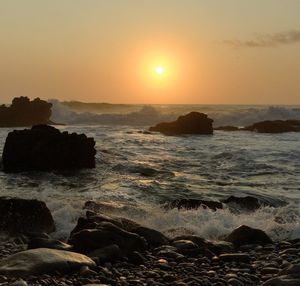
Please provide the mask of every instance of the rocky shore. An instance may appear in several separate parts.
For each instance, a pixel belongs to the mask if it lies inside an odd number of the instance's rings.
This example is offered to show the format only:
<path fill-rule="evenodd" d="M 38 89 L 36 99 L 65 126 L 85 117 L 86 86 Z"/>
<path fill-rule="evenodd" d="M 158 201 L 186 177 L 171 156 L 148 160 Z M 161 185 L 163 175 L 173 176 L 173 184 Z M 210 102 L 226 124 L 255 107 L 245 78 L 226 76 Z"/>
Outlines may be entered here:
<path fill-rule="evenodd" d="M 273 242 L 264 231 L 245 226 L 240 226 L 231 233 L 217 241 L 209 241 L 195 235 L 184 235 L 176 237 L 167 237 L 158 231 L 140 225 L 130 220 L 120 217 L 113 217 L 87 210 L 85 217 L 79 218 L 77 224 L 70 234 L 69 242 L 65 242 L 53 239 L 44 232 L 26 232 L 26 221 L 23 221 L 24 226 L 20 232 L 12 235 L 8 227 L 9 235 L 0 240 L 0 285 L 12 285 L 16 286 L 37 285 L 109 285 L 113 286 L 122 285 L 176 285 L 180 286 L 189 285 L 230 285 L 234 286 L 251 285 L 300 285 L 300 239 L 285 241 Z M 11 202 L 10 215 L 16 220 L 25 213 L 30 215 L 30 207 L 24 207 L 32 205 L 33 201 L 15 199 Z M 13 206 L 23 204 L 23 213 Z M 47 220 L 43 220 L 46 225 L 53 223 L 51 217 Z M 1 218 L 2 232 L 6 231 L 3 222 L 5 218 Z M 35 224 L 33 216 L 28 226 Z"/>

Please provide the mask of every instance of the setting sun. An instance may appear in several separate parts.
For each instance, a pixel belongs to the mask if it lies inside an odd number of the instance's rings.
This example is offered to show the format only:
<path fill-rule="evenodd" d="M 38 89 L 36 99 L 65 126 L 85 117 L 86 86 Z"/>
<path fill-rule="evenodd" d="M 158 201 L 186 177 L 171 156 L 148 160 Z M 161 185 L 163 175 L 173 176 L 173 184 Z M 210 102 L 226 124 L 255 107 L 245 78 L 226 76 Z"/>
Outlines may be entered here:
<path fill-rule="evenodd" d="M 164 73 L 165 72 L 165 68 L 161 66 L 157 66 L 155 69 L 156 74 L 160 75 Z"/>

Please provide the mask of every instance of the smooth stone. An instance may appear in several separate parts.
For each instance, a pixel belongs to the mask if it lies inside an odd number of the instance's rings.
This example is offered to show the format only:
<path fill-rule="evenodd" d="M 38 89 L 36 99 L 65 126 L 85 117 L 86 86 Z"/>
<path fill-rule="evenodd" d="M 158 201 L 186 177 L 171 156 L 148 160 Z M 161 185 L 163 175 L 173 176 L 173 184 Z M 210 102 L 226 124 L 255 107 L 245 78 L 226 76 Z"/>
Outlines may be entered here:
<path fill-rule="evenodd" d="M 231 232 L 224 240 L 233 243 L 235 247 L 239 247 L 243 245 L 252 244 L 258 244 L 263 245 L 270 244 L 273 242 L 272 241 L 269 237 L 264 231 L 257 229 L 252 228 L 248 226 L 242 225 Z"/>
<path fill-rule="evenodd" d="M 266 274 L 277 274 L 279 271 L 279 269 L 271 267 L 266 267 L 261 270 L 261 274 L 265 275 Z"/>
<path fill-rule="evenodd" d="M 28 286 L 27 282 L 23 280 L 19 280 L 17 281 L 16 281 L 10 284 L 12 286 Z"/>
<path fill-rule="evenodd" d="M 78 270 L 84 265 L 92 267 L 97 266 L 90 258 L 86 256 L 81 254 L 68 251 L 42 248 L 38 248 L 40 249 L 35 249 L 23 251 L 10 256 L 4 259 L 0 263 L 0 273 L 10 276 L 19 276 L 24 277 L 32 275 L 38 275 L 56 272 L 67 273 Z"/>
<path fill-rule="evenodd" d="M 248 262 L 252 259 L 251 258 L 248 254 L 242 253 L 233 253 L 229 254 L 222 254 L 219 256 L 220 260 L 227 262 Z"/>
<path fill-rule="evenodd" d="M 161 257 L 166 258 L 181 259 L 185 257 L 183 255 L 171 250 L 162 250 L 158 252 L 157 255 Z"/>
<path fill-rule="evenodd" d="M 197 249 L 198 247 L 198 245 L 193 242 L 189 240 L 177 240 L 172 242 L 172 246 L 173 246 L 179 250 L 184 250 Z"/>

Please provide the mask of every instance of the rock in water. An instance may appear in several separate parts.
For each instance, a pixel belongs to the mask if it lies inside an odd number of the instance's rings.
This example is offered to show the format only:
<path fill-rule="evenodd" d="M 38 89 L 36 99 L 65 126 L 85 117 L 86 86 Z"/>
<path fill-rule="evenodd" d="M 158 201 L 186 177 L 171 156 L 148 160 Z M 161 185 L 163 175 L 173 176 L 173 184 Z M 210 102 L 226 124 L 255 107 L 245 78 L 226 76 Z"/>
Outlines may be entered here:
<path fill-rule="evenodd" d="M 75 133 L 69 134 L 67 131 L 62 133 L 57 129 L 53 127 L 45 125 L 35 125 L 31 129 L 19 130 L 15 130 L 9 133 L 6 139 L 2 157 L 3 157 L 3 168 L 5 172 L 15 172 L 36 170 L 42 171 L 68 169 L 95 168 L 95 157 L 96 151 L 94 147 L 95 146 L 95 142 L 93 138 L 88 138 L 83 134 L 79 135 Z"/>
<path fill-rule="evenodd" d="M 287 121 L 279 120 L 276 120 L 272 121 L 266 121 L 258 122 L 244 128 L 244 130 L 253 131 L 260 133 L 273 133 L 294 132 L 300 132 L 300 120 L 285 120 Z"/>
<path fill-rule="evenodd" d="M 12 198 L 0 197 L 0 230 L 7 232 L 10 234 L 31 233 L 31 232 L 38 233 L 43 233 L 41 232 L 49 233 L 53 232 L 55 228 L 54 222 L 51 213 L 44 202 L 36 200 L 28 200 L 16 198 Z"/>
<path fill-rule="evenodd" d="M 179 116 L 177 120 L 172 122 L 166 122 L 160 123 L 153 127 L 148 128 L 151 131 L 157 131 L 167 135 L 193 134 L 213 134 L 213 128 L 212 126 L 213 120 L 209 118 L 206 114 L 197 112 L 192 112 L 186 115 Z"/>
<path fill-rule="evenodd" d="M 234 247 L 239 247 L 243 245 L 252 244 L 258 244 L 263 245 L 270 244 L 273 242 L 272 241 L 269 237 L 264 231 L 257 229 L 252 228 L 244 225 L 242 225 L 231 232 L 224 240 L 233 243 Z"/>
<path fill-rule="evenodd" d="M 38 98 L 31 101 L 28 97 L 19 97 L 13 99 L 11 106 L 8 107 L 4 105 L 0 105 L 0 127 L 16 127 L 31 126 L 37 124 L 52 124 L 50 119 L 51 115 L 51 110 L 52 104 Z"/>
<path fill-rule="evenodd" d="M 258 209 L 262 206 L 260 205 L 264 206 L 264 204 L 260 202 L 257 198 L 249 196 L 243 197 L 239 197 L 231 196 L 225 200 L 222 201 L 223 203 L 228 204 L 234 204 L 240 207 L 241 209 L 249 211 L 253 211 Z"/>
<path fill-rule="evenodd" d="M 177 199 L 167 204 L 166 206 L 167 210 L 168 208 L 173 209 L 173 208 L 184 209 L 189 209 L 187 210 L 193 209 L 197 209 L 201 207 L 205 209 L 207 209 L 207 208 L 215 211 L 218 209 L 223 209 L 223 207 L 222 203 L 214 201 L 209 201 L 197 199 Z"/>
<path fill-rule="evenodd" d="M 5 275 L 12 276 L 17 276 L 24 277 L 32 275 L 50 274 L 55 272 L 66 273 L 78 270 L 83 266 L 95 267 L 95 262 L 88 257 L 81 254 L 68 251 L 58 250 L 43 248 L 38 249 L 28 250 L 17 253 L 8 257 L 4 259 L 0 262 L 0 273 Z"/>

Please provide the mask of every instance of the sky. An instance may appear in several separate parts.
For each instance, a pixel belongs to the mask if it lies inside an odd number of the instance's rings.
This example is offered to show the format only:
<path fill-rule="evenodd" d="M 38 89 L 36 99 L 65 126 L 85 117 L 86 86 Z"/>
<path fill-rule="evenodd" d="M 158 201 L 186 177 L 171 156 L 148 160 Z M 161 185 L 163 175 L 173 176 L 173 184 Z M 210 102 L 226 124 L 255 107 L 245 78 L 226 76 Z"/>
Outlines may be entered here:
<path fill-rule="evenodd" d="M 167 0 L 53 0 L 49 1 L 31 0 L 0 0 L 0 102 L 7 103 L 17 96 L 39 97 L 45 99 L 74 100 L 90 102 L 169 104 L 300 104 L 300 1 L 296 0 Z"/>

